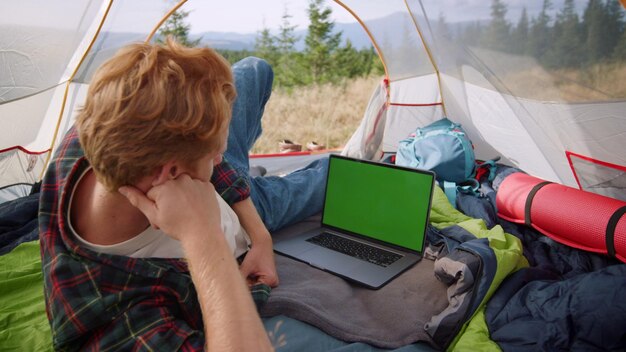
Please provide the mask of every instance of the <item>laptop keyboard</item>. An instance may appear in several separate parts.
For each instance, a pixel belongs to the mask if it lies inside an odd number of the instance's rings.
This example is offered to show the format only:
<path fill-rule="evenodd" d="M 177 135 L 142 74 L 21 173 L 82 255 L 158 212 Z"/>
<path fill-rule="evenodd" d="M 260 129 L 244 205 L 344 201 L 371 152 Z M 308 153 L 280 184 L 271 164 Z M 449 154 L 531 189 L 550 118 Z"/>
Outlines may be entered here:
<path fill-rule="evenodd" d="M 377 247 L 372 246 L 340 236 L 328 233 L 322 233 L 306 240 L 307 241 L 338 252 L 384 267 L 386 267 L 398 260 L 403 256 Z"/>

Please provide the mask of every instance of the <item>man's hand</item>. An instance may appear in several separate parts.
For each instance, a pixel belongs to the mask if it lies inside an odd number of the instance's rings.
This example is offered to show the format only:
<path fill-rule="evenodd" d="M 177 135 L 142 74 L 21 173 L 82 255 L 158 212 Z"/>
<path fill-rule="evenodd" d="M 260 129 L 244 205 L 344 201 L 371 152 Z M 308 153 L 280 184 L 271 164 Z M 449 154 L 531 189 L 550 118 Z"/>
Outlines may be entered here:
<path fill-rule="evenodd" d="M 186 257 L 193 282 L 197 292 L 204 322 L 206 341 L 206 350 L 215 351 L 229 350 L 238 351 L 270 351 L 272 348 L 249 291 L 238 272 L 237 264 L 223 235 L 220 223 L 220 212 L 214 188 L 211 183 L 193 179 L 185 174 L 153 187 L 145 194 L 133 187 L 122 187 L 119 191 L 146 216 L 152 225 L 159 228 L 174 238 L 180 240 Z"/>
<path fill-rule="evenodd" d="M 119 191 L 136 207 L 145 215 L 153 227 L 160 229 L 170 236 L 181 241 L 192 234 L 222 233 L 220 221 L 220 212 L 216 197 L 215 189 L 211 183 L 190 178 L 188 174 L 183 174 L 178 177 L 153 187 L 145 194 L 138 189 L 130 186 L 121 187 Z"/>
<path fill-rule="evenodd" d="M 246 281 L 249 287 L 262 283 L 267 285 L 273 288 L 278 286 L 279 282 L 276 270 L 271 240 L 266 242 L 258 241 L 253 243 L 251 248 L 246 255 L 239 269 L 243 277 Z"/>
<path fill-rule="evenodd" d="M 259 215 L 251 199 L 247 198 L 232 205 L 232 207 L 239 219 L 242 226 L 249 235 L 252 243 L 250 251 L 247 254 L 240 268 L 240 271 L 249 286 L 259 283 L 263 283 L 272 287 L 278 286 L 279 281 L 275 266 L 275 262 L 273 252 L 273 243 L 270 235 Z"/>

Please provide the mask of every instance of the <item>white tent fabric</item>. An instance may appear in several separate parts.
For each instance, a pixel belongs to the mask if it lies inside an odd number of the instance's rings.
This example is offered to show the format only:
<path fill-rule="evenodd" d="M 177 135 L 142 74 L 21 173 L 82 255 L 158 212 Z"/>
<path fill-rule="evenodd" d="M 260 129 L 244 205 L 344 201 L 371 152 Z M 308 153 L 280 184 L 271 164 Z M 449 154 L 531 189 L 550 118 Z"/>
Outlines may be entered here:
<path fill-rule="evenodd" d="M 126 43 L 145 40 L 150 32 L 168 12 L 172 7 L 146 0 L 120 1 L 104 0 L 77 1 L 70 6 L 65 1 L 57 0 L 51 1 L 26 0 L 17 2 L 4 2 L 0 4 L 0 88 L 0 195 L 0 201 L 27 194 L 30 189 L 23 184 L 32 184 L 40 180 L 51 150 L 70 126 L 76 113 L 86 94 L 89 79 L 98 65 Z"/>
<path fill-rule="evenodd" d="M 83 2 L 64 10 L 63 1 L 50 1 L 39 11 L 31 11 L 41 4 L 36 1 L 23 1 L 18 4 L 5 2 L 0 7 L 0 59 L 0 136 L 0 189 L 15 184 L 36 182 L 41 176 L 51 143 L 59 113 L 61 102 L 59 95 L 64 88 L 63 83 L 68 80 L 72 65 L 77 66 L 76 53 L 86 49 L 84 40 L 89 32 L 101 6 L 99 2 Z"/>
<path fill-rule="evenodd" d="M 626 158 L 624 154 L 626 127 L 626 101 L 595 91 L 592 101 L 574 102 L 563 99 L 559 87 L 534 58 L 460 44 L 438 29 L 437 20 L 447 19 L 452 23 L 462 16 L 475 15 L 475 21 L 487 21 L 490 15 L 491 2 L 460 2 L 452 0 L 335 0 L 362 24 L 385 66 L 386 78 L 373 94 L 362 123 L 345 147 L 344 153 L 371 159 L 379 158 L 382 152 L 394 152 L 399 141 L 415 129 L 445 116 L 463 125 L 474 143 L 478 158 L 487 159 L 500 155 L 505 162 L 518 167 L 537 177 L 626 200 Z M 195 0 L 177 3 L 146 0 L 90 0 L 74 1 L 71 6 L 61 0 L 23 0 L 0 3 L 0 135 L 0 201 L 28 192 L 28 185 L 37 182 L 41 177 L 50 152 L 67 129 L 84 99 L 90 78 L 96 67 L 126 43 L 145 40 L 175 5 L 190 6 Z M 368 15 L 374 9 L 382 9 L 378 17 L 390 16 L 391 24 Z M 501 1 L 515 10 L 515 1 Z M 579 9 L 585 1 L 575 1 Z"/>
<path fill-rule="evenodd" d="M 421 55 L 422 59 L 415 61 L 413 71 L 391 63 L 399 53 L 394 50 L 404 42 L 397 37 L 397 44 L 375 45 L 378 40 L 390 38 L 385 32 L 393 27 L 361 20 L 385 63 L 388 85 L 379 87 L 372 97 L 363 122 L 343 152 L 348 155 L 378 159 L 386 152 L 395 152 L 398 142 L 418 127 L 426 125 L 445 116 L 463 125 L 474 144 L 477 159 L 490 159 L 499 155 L 504 162 L 517 167 L 537 177 L 620 199 L 626 200 L 626 158 L 623 153 L 626 146 L 626 101 L 599 101 L 588 103 L 558 101 L 560 92 L 534 58 L 513 55 L 471 47 L 461 47 L 433 29 L 432 18 L 442 14 L 435 10 L 445 8 L 445 17 L 455 17 L 462 8 L 450 1 L 416 1 L 389 1 L 390 12 L 403 11 L 404 18 L 394 17 L 395 26 L 411 28 L 420 35 L 422 42 L 412 42 L 414 55 Z M 523 97 L 521 86 L 524 81 L 522 75 L 538 71 L 532 99 Z M 372 3 L 354 0 L 340 2 L 359 16 Z M 367 136 L 384 134 L 379 146 L 366 146 L 377 153 L 362 153 Z M 375 131 L 376 121 L 385 120 L 384 132 Z M 484 11 L 488 19 L 491 3 L 485 1 Z M 578 162 L 572 162 L 571 152 L 582 156 Z M 377 111 L 383 109 L 381 103 L 386 105 L 384 116 L 378 116 Z M 379 97 L 386 95 L 388 99 L 383 103 Z"/>

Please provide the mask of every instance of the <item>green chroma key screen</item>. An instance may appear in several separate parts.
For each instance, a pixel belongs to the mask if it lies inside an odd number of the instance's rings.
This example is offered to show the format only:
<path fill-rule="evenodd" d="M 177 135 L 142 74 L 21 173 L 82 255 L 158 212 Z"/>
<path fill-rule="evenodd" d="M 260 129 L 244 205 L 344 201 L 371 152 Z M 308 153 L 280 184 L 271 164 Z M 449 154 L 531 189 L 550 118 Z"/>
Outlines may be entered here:
<path fill-rule="evenodd" d="M 322 223 L 326 225 L 358 234 L 417 251 L 421 252 L 429 213 L 434 179 L 432 173 L 393 167 L 389 165 L 332 157 L 331 156 Z"/>

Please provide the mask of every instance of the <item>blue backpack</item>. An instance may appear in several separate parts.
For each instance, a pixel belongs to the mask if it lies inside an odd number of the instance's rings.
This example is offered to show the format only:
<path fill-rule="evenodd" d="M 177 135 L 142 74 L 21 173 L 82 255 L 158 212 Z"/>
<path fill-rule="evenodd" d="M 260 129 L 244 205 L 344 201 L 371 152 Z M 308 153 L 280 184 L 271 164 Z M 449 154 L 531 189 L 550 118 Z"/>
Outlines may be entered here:
<path fill-rule="evenodd" d="M 476 162 L 472 144 L 461 125 L 450 121 L 446 117 L 418 129 L 407 138 L 399 142 L 396 158 L 396 164 L 411 167 L 431 170 L 435 172 L 439 181 L 446 181 L 458 183 L 463 182 L 474 176 Z"/>
<path fill-rule="evenodd" d="M 462 126 L 447 119 L 443 118 L 424 127 L 419 128 L 407 138 L 400 141 L 395 158 L 395 164 L 404 166 L 435 171 L 437 179 L 448 197 L 452 205 L 456 206 L 456 190 L 471 193 L 477 193 L 479 185 L 475 178 L 477 167 L 473 146 Z M 487 163 L 493 164 L 494 160 Z"/>

